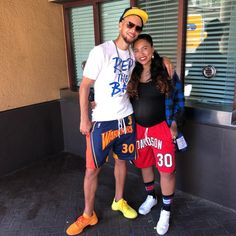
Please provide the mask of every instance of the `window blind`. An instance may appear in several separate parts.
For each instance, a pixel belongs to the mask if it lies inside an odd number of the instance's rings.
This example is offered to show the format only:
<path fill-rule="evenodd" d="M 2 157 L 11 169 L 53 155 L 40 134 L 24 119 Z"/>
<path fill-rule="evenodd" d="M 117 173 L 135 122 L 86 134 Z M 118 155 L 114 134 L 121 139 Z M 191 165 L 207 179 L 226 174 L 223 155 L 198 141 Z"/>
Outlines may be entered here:
<path fill-rule="evenodd" d="M 74 58 L 75 70 L 75 82 L 78 87 L 82 79 L 83 70 L 82 69 L 82 63 L 87 60 L 88 55 L 90 51 L 95 45 L 94 27 L 93 18 L 93 10 L 92 6 L 82 6 L 84 7 L 79 7 L 73 8 L 72 7 L 70 16 L 71 30 L 72 49 Z"/>
<path fill-rule="evenodd" d="M 189 1 L 188 10 L 186 57 L 186 73 L 185 84 L 190 86 L 191 90 L 186 99 L 195 102 L 217 104 L 224 105 L 232 107 L 234 96 L 235 77 L 236 73 L 235 65 L 236 59 L 236 1 L 215 1 Z"/>
<path fill-rule="evenodd" d="M 123 12 L 126 8 L 130 7 L 130 1 L 128 0 L 116 0 L 118 1 L 113 1 L 101 3 L 100 8 L 101 13 L 100 15 L 101 19 L 102 37 L 102 42 L 108 41 L 109 40 L 113 40 L 117 38 L 119 32 L 118 29 L 119 20 Z"/>
<path fill-rule="evenodd" d="M 170 58 L 174 64 L 176 64 L 177 42 L 178 15 L 178 0 L 158 0 L 160 1 L 152 0 L 138 0 L 138 6 L 143 9 L 147 11 L 149 15 L 149 19 L 147 24 L 144 27 L 143 33 L 149 33 L 152 37 L 154 42 L 154 46 L 158 53 L 162 56 L 166 56 Z"/>

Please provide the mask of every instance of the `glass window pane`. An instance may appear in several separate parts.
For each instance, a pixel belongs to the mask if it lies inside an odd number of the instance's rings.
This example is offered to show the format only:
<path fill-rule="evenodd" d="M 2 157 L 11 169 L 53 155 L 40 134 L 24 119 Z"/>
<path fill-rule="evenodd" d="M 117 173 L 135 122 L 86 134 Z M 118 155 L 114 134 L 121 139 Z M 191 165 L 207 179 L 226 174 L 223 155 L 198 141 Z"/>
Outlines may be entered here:
<path fill-rule="evenodd" d="M 78 87 L 82 79 L 82 75 L 83 73 L 82 68 L 83 62 L 87 60 L 88 55 L 91 49 L 95 46 L 94 25 L 93 14 L 93 10 L 92 6 L 83 6 L 85 7 L 80 7 L 72 8 L 71 10 L 70 19 L 71 27 L 71 31 L 72 49 L 74 58 L 75 70 L 75 78 L 76 84 Z"/>
<path fill-rule="evenodd" d="M 234 42 L 236 41 L 236 1 L 210 0 L 202 0 L 198 1 L 189 1 L 188 10 L 187 35 L 186 50 L 186 72 L 185 85 L 188 85 L 185 90 L 186 100 L 192 103 L 195 102 L 225 105 L 225 106 L 232 110 L 232 107 L 234 96 L 235 76 L 236 72 L 235 68 L 236 56 L 236 47 Z"/>
<path fill-rule="evenodd" d="M 148 23 L 144 27 L 143 33 L 149 33 L 153 37 L 154 45 L 155 49 L 157 50 L 159 54 L 163 56 L 167 56 L 171 59 L 174 64 L 176 64 L 177 45 L 178 15 L 178 0 L 166 1 L 147 0 L 149 1 L 138 0 L 138 6 L 143 9 L 147 11 L 149 15 Z"/>
<path fill-rule="evenodd" d="M 113 1 L 101 3 L 100 8 L 101 13 L 101 17 L 102 41 L 103 42 L 115 39 L 117 38 L 119 31 L 118 33 L 118 28 L 119 20 L 124 10 L 130 6 L 130 1 L 128 0 L 116 0 L 118 1 Z"/>

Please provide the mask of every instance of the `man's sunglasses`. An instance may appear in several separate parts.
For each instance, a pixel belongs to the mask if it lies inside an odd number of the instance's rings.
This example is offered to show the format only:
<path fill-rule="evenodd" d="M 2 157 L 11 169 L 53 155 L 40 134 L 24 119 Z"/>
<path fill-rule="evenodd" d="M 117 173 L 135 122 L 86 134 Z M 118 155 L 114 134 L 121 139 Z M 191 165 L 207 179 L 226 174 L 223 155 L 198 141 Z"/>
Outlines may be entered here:
<path fill-rule="evenodd" d="M 143 27 L 141 26 L 136 25 L 133 23 L 129 21 L 126 21 L 126 25 L 128 29 L 131 29 L 135 27 L 135 31 L 139 33 L 141 32 Z"/>

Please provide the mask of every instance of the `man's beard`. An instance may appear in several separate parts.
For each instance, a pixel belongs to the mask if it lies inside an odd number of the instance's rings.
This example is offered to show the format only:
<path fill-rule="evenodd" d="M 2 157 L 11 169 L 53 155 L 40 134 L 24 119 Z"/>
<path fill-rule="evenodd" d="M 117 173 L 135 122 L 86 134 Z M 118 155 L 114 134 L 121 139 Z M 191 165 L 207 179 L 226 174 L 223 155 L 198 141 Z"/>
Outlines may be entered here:
<path fill-rule="evenodd" d="M 128 38 L 126 36 L 122 35 L 121 35 L 124 41 L 128 44 L 132 44 L 135 40 L 137 37 L 133 38 L 135 39 L 128 40 Z"/>

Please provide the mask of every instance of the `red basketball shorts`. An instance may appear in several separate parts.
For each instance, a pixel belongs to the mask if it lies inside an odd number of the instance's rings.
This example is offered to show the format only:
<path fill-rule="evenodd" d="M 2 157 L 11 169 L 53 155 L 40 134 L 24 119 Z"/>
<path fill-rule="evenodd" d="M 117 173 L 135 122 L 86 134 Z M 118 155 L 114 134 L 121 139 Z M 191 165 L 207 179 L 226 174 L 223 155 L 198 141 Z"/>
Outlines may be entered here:
<path fill-rule="evenodd" d="M 136 123 L 136 139 L 137 159 L 133 161 L 136 167 L 141 168 L 146 168 L 155 165 L 159 172 L 171 173 L 175 171 L 175 147 L 172 138 L 171 134 L 170 129 L 165 121 L 161 123 L 151 127 L 145 128 Z"/>

